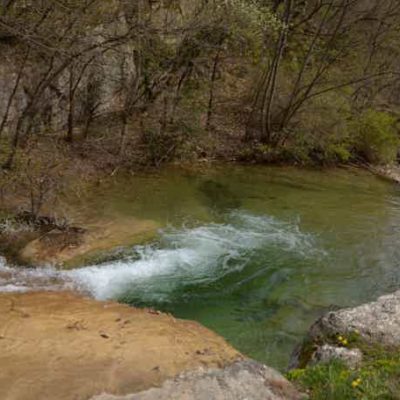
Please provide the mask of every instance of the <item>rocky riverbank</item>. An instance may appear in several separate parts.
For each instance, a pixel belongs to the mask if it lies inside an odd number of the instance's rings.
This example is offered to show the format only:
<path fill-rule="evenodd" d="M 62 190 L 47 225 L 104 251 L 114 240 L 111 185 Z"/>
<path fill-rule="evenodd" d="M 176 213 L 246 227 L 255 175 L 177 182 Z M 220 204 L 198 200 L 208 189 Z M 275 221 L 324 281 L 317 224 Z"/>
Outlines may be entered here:
<path fill-rule="evenodd" d="M 247 358 L 228 345 L 222 338 L 195 322 L 183 321 L 151 309 L 138 309 L 111 302 L 99 302 L 67 292 L 34 292 L 22 294 L 0 294 L 0 398 L 10 400 L 34 400 L 45 397 L 61 400 L 110 400 L 207 399 L 297 400 L 305 398 L 301 393 L 307 393 L 310 400 L 334 400 L 375 399 L 378 394 L 394 400 L 400 391 L 400 291 L 380 297 L 377 301 L 351 308 L 328 312 L 311 327 L 308 336 L 294 353 L 288 377 L 291 383 L 275 370 Z"/>
<path fill-rule="evenodd" d="M 170 315 L 147 309 L 141 310 L 115 303 L 103 303 L 64 292 L 38 292 L 23 294 L 0 294 L 0 399 L 21 400 L 54 399 L 61 400 L 112 399 L 127 395 L 126 399 L 198 399 L 202 398 L 219 399 L 245 399 L 296 400 L 302 397 L 283 376 L 269 368 L 248 360 L 225 342 L 222 338 L 195 322 L 179 320 Z"/>
<path fill-rule="evenodd" d="M 400 348 L 400 290 L 392 294 L 380 297 L 377 301 L 350 308 L 330 312 L 323 316 L 312 326 L 304 343 L 295 352 L 292 359 L 292 367 L 302 367 L 320 361 L 330 361 L 334 358 L 341 359 L 350 366 L 357 365 L 362 359 L 362 349 L 365 345 L 378 346 L 389 349 Z"/>
<path fill-rule="evenodd" d="M 371 166 L 367 169 L 370 169 L 376 175 L 394 182 L 398 184 L 400 184 L 400 166 L 396 165 L 389 165 L 385 166 Z"/>
<path fill-rule="evenodd" d="M 293 381 L 298 383 L 302 389 L 311 393 L 311 399 L 372 399 L 381 398 L 394 399 L 399 397 L 400 388 L 400 290 L 392 294 L 383 296 L 373 302 L 350 308 L 329 312 L 318 320 L 311 328 L 307 337 L 293 354 L 289 376 Z"/>

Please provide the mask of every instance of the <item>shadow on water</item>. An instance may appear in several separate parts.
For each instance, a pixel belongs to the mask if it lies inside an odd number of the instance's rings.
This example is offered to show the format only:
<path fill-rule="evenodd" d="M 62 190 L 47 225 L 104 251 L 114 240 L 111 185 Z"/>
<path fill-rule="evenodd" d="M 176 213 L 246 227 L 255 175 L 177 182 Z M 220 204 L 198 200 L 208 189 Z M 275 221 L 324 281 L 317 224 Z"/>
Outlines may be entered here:
<path fill-rule="evenodd" d="M 223 213 L 227 210 L 232 210 L 241 208 L 241 201 L 236 193 L 230 189 L 228 185 L 208 179 L 204 181 L 199 184 L 199 192 L 204 203 L 209 209 L 215 212 L 219 213 Z"/>

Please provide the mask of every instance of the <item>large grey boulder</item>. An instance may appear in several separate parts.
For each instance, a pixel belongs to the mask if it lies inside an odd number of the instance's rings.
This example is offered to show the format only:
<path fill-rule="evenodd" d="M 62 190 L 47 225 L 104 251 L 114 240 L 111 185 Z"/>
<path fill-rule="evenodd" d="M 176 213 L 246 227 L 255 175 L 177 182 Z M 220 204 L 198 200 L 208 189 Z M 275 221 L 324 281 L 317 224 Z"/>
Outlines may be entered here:
<path fill-rule="evenodd" d="M 370 343 L 378 343 L 384 346 L 400 346 L 400 290 L 392 294 L 380 297 L 377 301 L 369 303 L 353 308 L 348 308 L 328 313 L 318 320 L 311 328 L 310 335 L 314 338 L 320 336 L 325 337 L 340 334 L 347 335 L 353 333 L 357 333 L 366 341 Z"/>
<path fill-rule="evenodd" d="M 329 312 L 316 321 L 310 330 L 306 339 L 293 353 L 290 364 L 290 368 L 300 368 L 320 362 L 328 362 L 334 359 L 340 359 L 350 367 L 356 367 L 362 360 L 362 351 L 357 348 L 357 343 L 364 343 L 389 348 L 400 348 L 400 290 L 395 293 L 379 297 L 376 301 L 368 303 L 352 308 L 346 308 L 341 310 Z M 349 343 L 349 338 L 358 338 L 354 343 Z"/>
<path fill-rule="evenodd" d="M 202 369 L 182 374 L 174 379 L 168 380 L 159 388 L 154 388 L 134 394 L 123 396 L 114 396 L 105 394 L 92 398 L 92 400 L 213 400 L 299 400 L 304 398 L 281 374 L 270 368 L 256 362 L 247 360 L 248 361 L 239 361 L 223 369 Z"/>

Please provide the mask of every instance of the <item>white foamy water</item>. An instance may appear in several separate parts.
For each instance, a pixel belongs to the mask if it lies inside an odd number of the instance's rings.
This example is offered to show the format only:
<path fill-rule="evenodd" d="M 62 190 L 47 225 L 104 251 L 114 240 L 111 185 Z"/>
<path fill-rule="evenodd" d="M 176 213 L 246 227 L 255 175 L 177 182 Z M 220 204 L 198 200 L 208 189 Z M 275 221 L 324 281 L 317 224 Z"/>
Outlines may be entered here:
<path fill-rule="evenodd" d="M 54 290 L 73 287 L 77 290 L 90 293 L 94 297 L 102 300 L 120 297 L 128 291 L 137 291 L 145 294 L 148 301 L 156 287 L 158 299 L 162 296 L 166 296 L 179 286 L 214 281 L 227 274 L 242 270 L 255 252 L 270 248 L 278 248 L 282 251 L 295 252 L 303 257 L 317 254 L 313 236 L 301 232 L 296 224 L 283 223 L 271 217 L 259 216 L 236 212 L 228 216 L 226 224 L 211 224 L 190 229 L 172 230 L 164 232 L 161 236 L 161 242 L 158 247 L 148 246 L 135 247 L 135 256 L 112 262 L 68 271 L 58 272 L 50 267 L 31 270 L 21 270 L 0 265 L 0 291 L 11 291 L 48 288 Z"/>
<path fill-rule="evenodd" d="M 51 267 L 41 268 L 35 268 L 13 267 L 7 266 L 4 259 L 0 258 L 0 292 L 25 292 L 33 290 L 50 290 L 73 289 L 75 285 L 66 277 L 60 272 Z"/>

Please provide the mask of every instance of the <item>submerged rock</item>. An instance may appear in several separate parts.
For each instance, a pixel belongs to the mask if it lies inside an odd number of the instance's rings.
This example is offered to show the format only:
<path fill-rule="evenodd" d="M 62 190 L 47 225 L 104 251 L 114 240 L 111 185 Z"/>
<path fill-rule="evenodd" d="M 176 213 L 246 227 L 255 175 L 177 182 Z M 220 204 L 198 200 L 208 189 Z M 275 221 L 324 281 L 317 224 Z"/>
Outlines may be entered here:
<path fill-rule="evenodd" d="M 66 267 L 75 267 L 91 261 L 96 257 L 100 257 L 107 252 L 120 246 L 127 246 L 141 243 L 155 236 L 159 227 L 154 221 L 146 220 L 141 220 L 134 218 L 127 218 L 122 221 L 118 220 L 99 223 L 97 225 L 86 230 L 78 231 L 63 231 L 58 229 L 54 229 L 27 244 L 20 252 L 18 256 L 18 261 L 23 264 L 34 265 L 42 265 L 47 264 L 60 265 Z"/>
<path fill-rule="evenodd" d="M 202 369 L 182 374 L 174 379 L 168 380 L 159 388 L 154 388 L 138 393 L 125 396 L 114 396 L 106 394 L 92 398 L 92 400 L 192 400 L 200 399 L 217 400 L 299 400 L 304 398 L 284 377 L 274 370 L 254 361 L 239 361 L 223 369 Z"/>
<path fill-rule="evenodd" d="M 271 369 L 249 361 L 242 363 L 244 357 L 217 335 L 195 322 L 179 320 L 169 315 L 144 309 L 135 309 L 128 306 L 110 302 L 99 302 L 64 292 L 37 292 L 21 294 L 0 294 L 0 399 L 21 400 L 55 399 L 60 400 L 86 400 L 104 393 L 119 396 L 142 392 L 138 398 L 177 399 L 244 399 L 244 393 L 248 392 L 248 399 L 297 399 L 298 394 L 282 376 Z M 153 390 L 157 397 L 148 397 L 147 389 L 161 387 Z M 179 374 L 188 373 L 174 380 Z"/>

